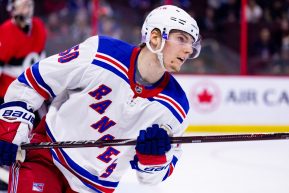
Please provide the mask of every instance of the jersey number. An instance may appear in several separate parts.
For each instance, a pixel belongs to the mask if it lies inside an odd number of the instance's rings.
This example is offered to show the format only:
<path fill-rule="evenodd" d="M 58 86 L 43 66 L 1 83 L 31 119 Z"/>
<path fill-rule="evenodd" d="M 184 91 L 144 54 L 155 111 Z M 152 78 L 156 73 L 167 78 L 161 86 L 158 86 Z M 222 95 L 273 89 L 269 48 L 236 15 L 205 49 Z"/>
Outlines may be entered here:
<path fill-rule="evenodd" d="M 58 61 L 60 63 L 65 63 L 70 61 L 78 57 L 79 55 L 79 45 L 77 45 L 60 53 L 59 54 L 60 58 L 59 56 Z"/>

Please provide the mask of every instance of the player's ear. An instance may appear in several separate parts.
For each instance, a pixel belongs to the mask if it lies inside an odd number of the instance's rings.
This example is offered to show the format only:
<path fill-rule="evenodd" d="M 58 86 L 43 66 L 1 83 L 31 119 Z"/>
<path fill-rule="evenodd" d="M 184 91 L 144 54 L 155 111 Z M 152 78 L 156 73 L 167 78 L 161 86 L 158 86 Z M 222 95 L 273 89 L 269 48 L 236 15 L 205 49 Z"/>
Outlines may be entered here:
<path fill-rule="evenodd" d="M 150 38 L 150 43 L 152 48 L 155 49 L 155 50 L 160 48 L 162 40 L 161 34 L 160 30 L 156 29 L 152 30 Z"/>

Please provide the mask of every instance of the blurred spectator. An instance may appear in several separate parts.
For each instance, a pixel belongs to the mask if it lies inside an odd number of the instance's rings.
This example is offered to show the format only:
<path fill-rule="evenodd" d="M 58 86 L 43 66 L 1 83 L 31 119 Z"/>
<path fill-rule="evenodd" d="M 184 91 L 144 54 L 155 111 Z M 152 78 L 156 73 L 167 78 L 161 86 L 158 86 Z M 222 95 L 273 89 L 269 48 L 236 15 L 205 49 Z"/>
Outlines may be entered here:
<path fill-rule="evenodd" d="M 239 0 L 229 0 L 226 2 L 222 2 L 219 9 L 218 10 L 218 19 L 221 23 L 225 22 L 229 22 L 231 23 L 239 20 L 240 16 L 240 4 Z"/>
<path fill-rule="evenodd" d="M 216 28 L 215 12 L 215 10 L 211 7 L 207 7 L 206 9 L 205 16 L 202 22 L 201 22 L 205 30 L 212 31 L 214 31 Z"/>
<path fill-rule="evenodd" d="M 266 60 L 270 59 L 276 51 L 276 47 L 274 42 L 272 41 L 271 37 L 271 33 L 269 29 L 270 28 L 265 27 L 260 30 L 260 34 L 259 38 L 255 43 L 253 48 L 252 55 L 256 57 L 256 56 L 265 61 Z"/>
<path fill-rule="evenodd" d="M 121 39 L 122 32 L 120 26 L 115 22 L 114 18 L 110 17 L 102 17 L 100 21 L 99 32 L 100 35 L 105 35 L 120 39 Z"/>
<path fill-rule="evenodd" d="M 283 38 L 286 37 L 284 38 L 288 37 L 289 33 L 289 19 L 287 18 L 283 18 L 280 22 L 279 24 L 278 22 L 278 28 L 276 33 L 274 34 L 276 34 L 276 38 L 275 39 L 278 43 L 280 47 L 280 49 L 283 45 Z"/>
<path fill-rule="evenodd" d="M 284 73 L 288 75 L 289 73 L 289 24 L 287 19 L 283 19 L 281 22 L 280 26 L 280 30 L 278 36 L 279 38 L 280 36 L 280 55 L 273 63 L 273 73 L 276 74 L 284 74 Z"/>
<path fill-rule="evenodd" d="M 91 36 L 91 28 L 89 22 L 88 13 L 86 9 L 82 8 L 77 11 L 74 21 L 71 27 L 72 40 L 76 44 L 83 41 L 89 37 Z"/>
<path fill-rule="evenodd" d="M 64 50 L 68 47 L 72 46 L 74 42 L 72 40 L 72 33 L 70 32 L 70 28 L 68 24 L 63 18 L 63 16 L 58 14 L 59 13 L 52 13 L 48 16 L 47 25 L 46 23 L 48 33 L 49 41 L 47 41 L 46 48 L 47 55 L 50 55 L 58 53 Z"/>
<path fill-rule="evenodd" d="M 283 8 L 281 0 L 275 0 L 270 2 L 272 2 L 271 10 L 270 8 L 271 12 L 271 14 L 272 20 L 277 21 L 281 20 L 283 12 Z"/>
<path fill-rule="evenodd" d="M 219 0 L 207 0 L 208 6 L 209 6 L 215 9 L 219 9 L 221 5 L 221 1 Z"/>
<path fill-rule="evenodd" d="M 45 10 L 43 10 L 46 15 L 53 13 L 55 13 L 62 9 L 64 9 L 67 4 L 66 5 L 67 1 L 68 0 L 45 0 L 43 1 L 44 5 L 43 3 L 43 9 Z"/>
<path fill-rule="evenodd" d="M 284 48 L 286 49 L 288 48 L 288 44 L 289 30 L 289 20 L 287 19 L 283 19 L 280 26 L 282 27 L 280 27 L 281 29 L 281 39 L 282 37 L 281 42 L 281 48 L 284 49 Z"/>
<path fill-rule="evenodd" d="M 276 44 L 272 39 L 270 29 L 266 27 L 265 27 L 260 30 L 260 33 L 257 41 L 254 43 L 252 48 L 250 52 L 250 56 L 252 57 L 251 62 L 251 66 L 248 66 L 251 68 L 251 72 L 255 74 L 257 72 L 263 72 L 270 66 L 268 66 L 273 57 L 277 52 L 277 49 Z"/>
<path fill-rule="evenodd" d="M 0 23 L 4 22 L 4 21 L 10 17 L 8 12 L 3 10 L 6 10 L 6 7 L 8 0 L 0 0 Z"/>
<path fill-rule="evenodd" d="M 173 4 L 186 9 L 189 9 L 192 3 L 190 0 L 174 0 L 173 3 Z"/>
<path fill-rule="evenodd" d="M 81 9 L 88 9 L 89 5 L 89 4 L 91 0 L 66 0 L 68 1 L 67 4 L 66 8 L 70 11 L 75 13 L 76 12 Z"/>
<path fill-rule="evenodd" d="M 60 33 L 60 20 L 58 16 L 57 12 L 53 13 L 52 13 L 48 15 L 48 18 L 46 23 L 47 31 L 49 39 L 53 39 L 57 37 Z"/>
<path fill-rule="evenodd" d="M 262 15 L 263 12 L 261 7 L 257 4 L 255 0 L 249 0 L 247 5 L 246 8 L 246 17 L 247 21 L 251 23 L 255 23 L 259 21 L 261 19 Z"/>
<path fill-rule="evenodd" d="M 108 2 L 104 0 L 100 0 L 99 2 L 99 6 L 98 15 L 100 18 L 103 17 L 111 17 L 113 16 L 114 12 L 111 7 L 109 3 Z"/>
<path fill-rule="evenodd" d="M 274 74 L 282 74 L 289 75 L 289 42 L 289 36 L 283 38 L 283 47 L 281 49 L 280 57 L 273 61 L 272 72 Z"/>
<path fill-rule="evenodd" d="M 132 26 L 132 30 L 131 28 L 127 28 L 125 32 L 124 30 L 122 37 L 130 43 L 136 45 L 138 45 L 141 41 L 141 27 L 137 26 Z"/>
<path fill-rule="evenodd" d="M 151 1 L 149 0 L 141 0 L 143 1 L 137 0 L 129 0 L 129 4 L 132 8 L 136 8 L 144 10 L 148 10 L 151 6 Z"/>

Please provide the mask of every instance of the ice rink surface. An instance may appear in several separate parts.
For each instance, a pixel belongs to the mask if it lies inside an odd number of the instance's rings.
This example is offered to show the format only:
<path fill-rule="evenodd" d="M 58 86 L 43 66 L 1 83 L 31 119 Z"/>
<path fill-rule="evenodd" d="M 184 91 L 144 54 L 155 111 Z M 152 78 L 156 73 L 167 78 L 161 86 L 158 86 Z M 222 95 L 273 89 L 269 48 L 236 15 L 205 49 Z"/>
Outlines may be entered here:
<path fill-rule="evenodd" d="M 289 140 L 280 140 L 278 141 L 233 142 L 188 144 L 183 144 L 183 155 L 177 164 L 172 176 L 164 182 L 156 186 L 146 186 L 138 184 L 134 171 L 130 170 L 125 174 L 118 188 L 115 192 L 118 193 L 289 193 Z"/>

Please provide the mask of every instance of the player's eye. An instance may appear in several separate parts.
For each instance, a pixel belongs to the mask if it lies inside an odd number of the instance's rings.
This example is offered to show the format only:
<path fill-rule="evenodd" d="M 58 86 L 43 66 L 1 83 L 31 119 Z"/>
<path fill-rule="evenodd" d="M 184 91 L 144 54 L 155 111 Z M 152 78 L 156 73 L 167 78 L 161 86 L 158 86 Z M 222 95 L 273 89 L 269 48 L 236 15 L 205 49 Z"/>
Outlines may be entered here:
<path fill-rule="evenodd" d="M 177 39 L 179 42 L 180 43 L 186 43 L 186 39 L 184 37 L 180 36 L 178 36 Z"/>

